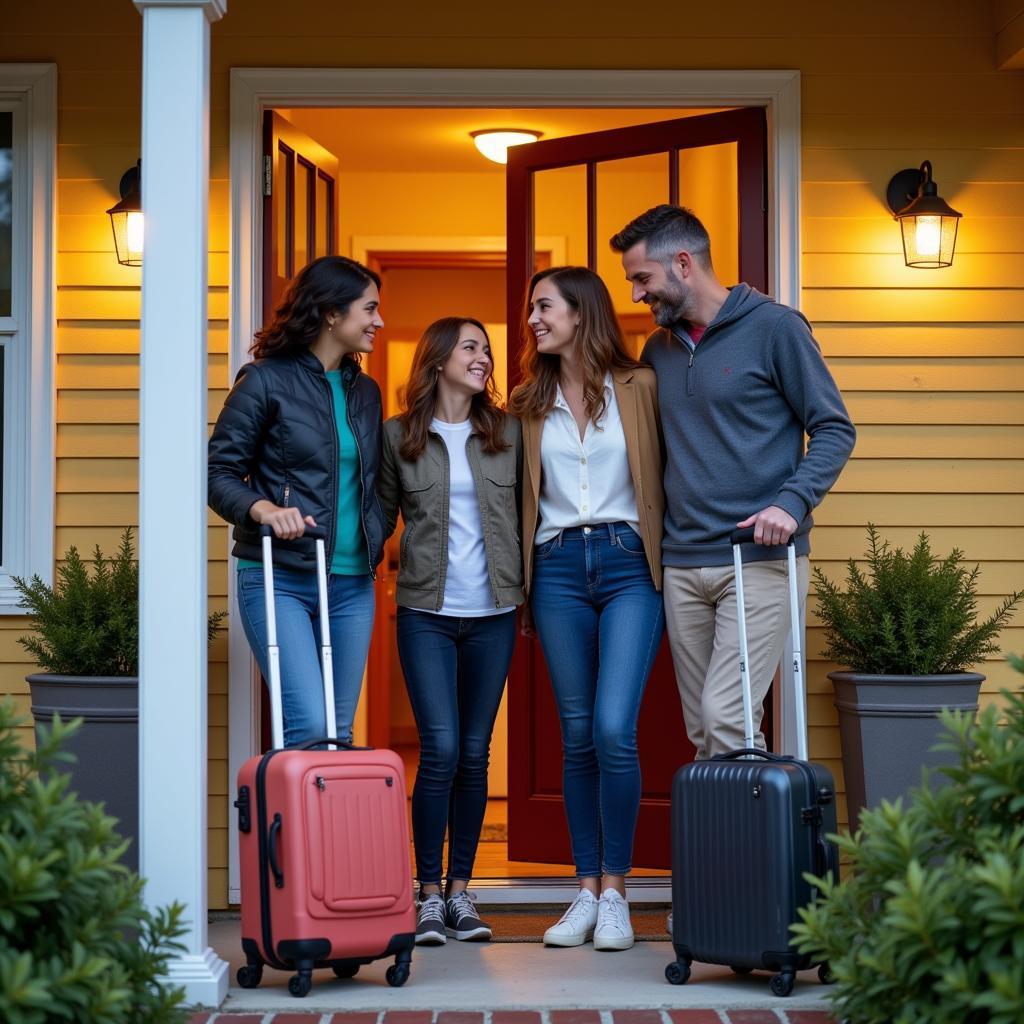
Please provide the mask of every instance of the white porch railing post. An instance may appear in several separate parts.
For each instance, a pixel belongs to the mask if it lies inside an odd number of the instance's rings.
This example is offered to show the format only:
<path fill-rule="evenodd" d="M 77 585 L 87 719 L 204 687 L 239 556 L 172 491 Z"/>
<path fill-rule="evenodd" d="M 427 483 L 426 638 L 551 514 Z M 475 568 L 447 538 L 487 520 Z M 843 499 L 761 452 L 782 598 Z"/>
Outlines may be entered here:
<path fill-rule="evenodd" d="M 171 961 L 170 980 L 185 987 L 189 1003 L 218 1007 L 227 992 L 227 966 L 207 944 L 207 558 L 206 535 L 207 278 L 209 161 L 209 81 L 210 23 L 224 15 L 227 0 L 133 0 L 143 16 L 142 187 L 145 238 L 142 281 L 140 401 L 140 873 L 147 879 L 146 900 L 151 907 L 178 901 L 185 903 L 189 927 L 183 940 L 186 950 Z"/>

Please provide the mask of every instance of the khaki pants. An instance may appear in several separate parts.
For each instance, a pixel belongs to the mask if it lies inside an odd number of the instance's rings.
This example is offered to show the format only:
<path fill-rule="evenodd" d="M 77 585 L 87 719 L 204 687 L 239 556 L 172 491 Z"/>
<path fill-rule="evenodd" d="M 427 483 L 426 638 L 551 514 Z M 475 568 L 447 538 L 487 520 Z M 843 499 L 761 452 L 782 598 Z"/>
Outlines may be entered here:
<path fill-rule="evenodd" d="M 738 621 L 733 566 L 692 568 L 664 567 L 664 599 L 667 628 L 687 732 L 700 760 L 744 746 L 743 707 L 739 665 Z M 790 625 L 786 559 L 745 563 L 743 568 L 748 647 L 756 745 L 763 750 L 766 743 L 760 729 L 763 704 L 783 652 Z M 797 557 L 798 592 L 802 608 L 805 603 L 809 579 L 808 557 Z"/>

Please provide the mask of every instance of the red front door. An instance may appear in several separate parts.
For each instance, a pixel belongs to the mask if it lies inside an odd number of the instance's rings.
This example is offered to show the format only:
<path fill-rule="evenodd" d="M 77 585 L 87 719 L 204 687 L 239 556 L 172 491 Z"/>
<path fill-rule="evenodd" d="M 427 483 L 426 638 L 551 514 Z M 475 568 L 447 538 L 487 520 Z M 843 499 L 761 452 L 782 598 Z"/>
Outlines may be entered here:
<path fill-rule="evenodd" d="M 714 266 L 726 285 L 742 281 L 767 292 L 766 212 L 767 206 L 765 110 L 747 108 L 535 143 L 509 149 L 507 179 L 509 382 L 514 385 L 522 341 L 519 330 L 527 285 L 534 268 L 535 238 L 555 236 L 566 239 L 567 261 L 596 269 L 609 286 L 627 338 L 635 347 L 654 326 L 648 313 L 632 304 L 618 254 L 611 252 L 607 240 L 633 217 L 658 203 L 671 202 L 691 207 L 710 230 Z M 520 639 L 512 664 L 509 682 L 509 859 L 571 864 L 570 849 L 561 796 L 561 745 L 557 714 L 539 642 Z M 686 737 L 668 644 L 664 639 L 647 689 L 638 728 L 643 790 L 633 863 L 638 867 L 668 867 L 670 855 L 669 818 L 670 783 L 675 770 L 695 754 Z"/>

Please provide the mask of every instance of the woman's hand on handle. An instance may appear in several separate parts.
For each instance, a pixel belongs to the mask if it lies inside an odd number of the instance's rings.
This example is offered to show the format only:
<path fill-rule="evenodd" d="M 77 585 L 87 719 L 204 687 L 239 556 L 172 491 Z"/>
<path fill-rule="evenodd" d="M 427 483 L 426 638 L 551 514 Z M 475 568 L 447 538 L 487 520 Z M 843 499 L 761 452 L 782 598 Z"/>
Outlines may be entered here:
<path fill-rule="evenodd" d="M 288 540 L 297 539 L 303 535 L 307 526 L 317 526 L 312 516 L 303 516 L 296 507 L 280 507 L 265 499 L 261 499 L 253 504 L 249 511 L 250 517 L 259 524 L 269 526 L 277 539 Z"/>

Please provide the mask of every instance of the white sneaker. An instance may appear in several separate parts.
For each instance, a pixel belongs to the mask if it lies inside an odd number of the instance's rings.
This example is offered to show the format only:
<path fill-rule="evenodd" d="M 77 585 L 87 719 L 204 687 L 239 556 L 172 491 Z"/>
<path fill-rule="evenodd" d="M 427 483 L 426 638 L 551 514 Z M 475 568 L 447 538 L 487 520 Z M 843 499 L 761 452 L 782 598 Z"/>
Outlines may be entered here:
<path fill-rule="evenodd" d="M 556 924 L 546 930 L 543 941 L 547 946 L 569 947 L 581 945 L 592 938 L 598 917 L 598 900 L 588 889 L 581 889 L 575 899 Z"/>
<path fill-rule="evenodd" d="M 623 950 L 631 948 L 634 943 L 634 933 L 630 922 L 629 905 L 625 898 L 612 888 L 608 888 L 602 894 L 598 904 L 597 922 L 593 937 L 595 950 Z"/>

